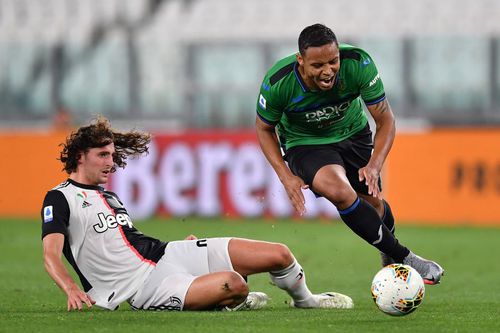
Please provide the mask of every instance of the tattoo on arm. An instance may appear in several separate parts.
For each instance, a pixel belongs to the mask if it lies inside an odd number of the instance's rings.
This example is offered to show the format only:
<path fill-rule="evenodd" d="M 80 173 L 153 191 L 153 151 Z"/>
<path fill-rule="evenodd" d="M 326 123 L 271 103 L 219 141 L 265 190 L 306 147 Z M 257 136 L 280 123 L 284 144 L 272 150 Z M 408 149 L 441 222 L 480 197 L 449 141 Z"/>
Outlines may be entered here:
<path fill-rule="evenodd" d="M 378 114 L 382 114 L 386 112 L 388 108 L 388 104 L 386 99 L 384 99 L 384 100 L 372 106 L 372 113 Z"/>

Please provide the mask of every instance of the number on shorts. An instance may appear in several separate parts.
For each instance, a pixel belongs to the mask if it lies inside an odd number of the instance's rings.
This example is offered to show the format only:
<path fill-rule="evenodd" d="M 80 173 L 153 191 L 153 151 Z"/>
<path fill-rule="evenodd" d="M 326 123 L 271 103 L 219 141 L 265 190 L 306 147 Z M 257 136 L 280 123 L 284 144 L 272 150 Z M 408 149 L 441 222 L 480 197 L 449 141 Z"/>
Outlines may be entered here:
<path fill-rule="evenodd" d="M 196 245 L 199 247 L 207 247 L 207 239 L 199 239 L 201 240 L 197 240 Z"/>

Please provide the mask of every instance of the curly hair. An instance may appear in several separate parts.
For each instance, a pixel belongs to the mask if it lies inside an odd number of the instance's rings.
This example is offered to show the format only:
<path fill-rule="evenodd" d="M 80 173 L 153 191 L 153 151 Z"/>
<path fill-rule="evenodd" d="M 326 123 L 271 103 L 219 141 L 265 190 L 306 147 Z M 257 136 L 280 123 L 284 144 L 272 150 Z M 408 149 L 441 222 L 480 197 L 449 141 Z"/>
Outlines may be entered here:
<path fill-rule="evenodd" d="M 66 142 L 61 144 L 63 148 L 59 159 L 64 165 L 63 169 L 69 174 L 76 171 L 81 154 L 86 153 L 91 148 L 103 147 L 114 142 L 115 150 L 113 157 L 114 165 L 111 172 L 115 172 L 117 166 L 123 168 L 127 165 L 126 160 L 129 156 L 138 156 L 148 152 L 148 145 L 151 140 L 151 134 L 136 131 L 122 132 L 117 131 L 112 128 L 108 119 L 100 115 L 96 120 L 89 125 L 81 127 L 77 130 L 71 133 Z"/>

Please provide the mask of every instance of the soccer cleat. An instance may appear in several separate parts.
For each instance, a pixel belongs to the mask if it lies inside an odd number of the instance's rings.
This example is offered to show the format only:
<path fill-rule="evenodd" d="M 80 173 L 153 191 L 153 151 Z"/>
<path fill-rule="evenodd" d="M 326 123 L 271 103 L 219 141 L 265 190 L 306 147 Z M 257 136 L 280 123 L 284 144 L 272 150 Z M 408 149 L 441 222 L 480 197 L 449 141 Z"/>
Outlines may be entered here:
<path fill-rule="evenodd" d="M 245 300 L 245 301 L 233 308 L 225 307 L 221 310 L 226 311 L 236 311 L 253 310 L 257 310 L 265 307 L 269 299 L 268 295 L 262 292 L 250 292 Z"/>
<path fill-rule="evenodd" d="M 382 267 L 384 267 L 388 265 L 393 264 L 395 263 L 394 259 L 388 255 L 382 252 L 380 252 L 381 260 Z"/>
<path fill-rule="evenodd" d="M 438 264 L 430 260 L 425 259 L 417 255 L 410 251 L 410 253 L 403 259 L 403 263 L 412 267 L 419 272 L 425 284 L 434 285 L 440 283 L 440 278 L 444 275 L 444 271 L 442 267 Z"/>
<path fill-rule="evenodd" d="M 333 292 L 324 292 L 326 293 L 317 294 L 313 295 L 315 305 L 309 305 L 311 304 L 301 305 L 295 303 L 293 299 L 290 303 L 290 307 L 303 308 L 312 308 L 335 309 L 350 309 L 354 307 L 353 300 L 348 296 L 339 293 Z"/>

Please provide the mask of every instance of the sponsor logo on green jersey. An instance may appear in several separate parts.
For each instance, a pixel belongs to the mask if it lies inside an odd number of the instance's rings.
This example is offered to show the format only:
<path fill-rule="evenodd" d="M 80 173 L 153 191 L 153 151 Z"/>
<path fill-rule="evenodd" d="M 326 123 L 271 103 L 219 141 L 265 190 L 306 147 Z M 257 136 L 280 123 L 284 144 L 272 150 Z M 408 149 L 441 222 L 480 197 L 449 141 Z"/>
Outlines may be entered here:
<path fill-rule="evenodd" d="M 327 122 L 327 124 L 331 124 L 337 122 L 341 120 L 345 117 L 345 112 L 349 107 L 352 101 L 348 101 L 337 105 L 327 106 L 317 110 L 308 112 L 305 115 L 306 119 L 308 123 L 320 123 Z M 318 127 L 322 127 L 326 124 L 322 124 Z"/>

